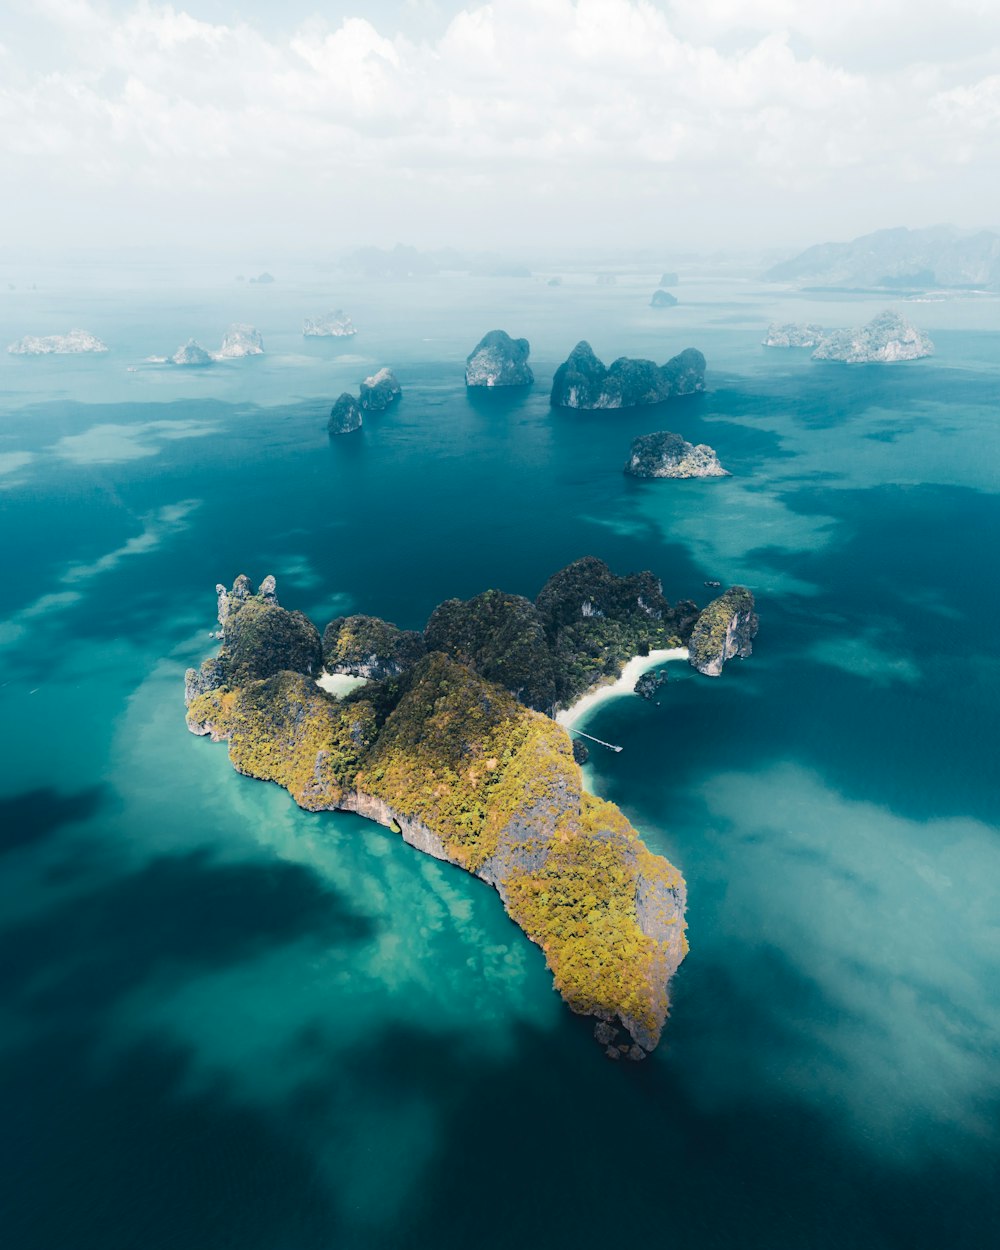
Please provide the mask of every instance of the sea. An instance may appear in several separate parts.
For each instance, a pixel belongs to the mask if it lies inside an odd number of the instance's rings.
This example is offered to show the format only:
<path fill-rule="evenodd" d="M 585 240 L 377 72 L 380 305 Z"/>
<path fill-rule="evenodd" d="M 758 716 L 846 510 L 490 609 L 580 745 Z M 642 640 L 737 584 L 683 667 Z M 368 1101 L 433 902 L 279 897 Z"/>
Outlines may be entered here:
<path fill-rule="evenodd" d="M 648 306 L 664 259 L 621 266 L 612 285 L 584 267 L 522 277 L 347 278 L 302 260 L 276 267 L 273 285 L 236 281 L 235 266 L 153 261 L 8 265 L 0 298 L 0 342 L 83 327 L 110 345 L 107 355 L 0 358 L 0 1211 L 7 1250 L 265 1250 L 675 1247 L 679 1250 L 973 1250 L 1000 1245 L 1000 579 L 1000 299 L 972 292 L 893 303 L 936 342 L 933 358 L 897 365 L 840 366 L 760 345 L 770 320 L 860 325 L 888 304 L 884 295 L 793 292 L 723 260 L 681 263 L 676 308 Z M 626 695 L 596 708 L 585 728 L 623 751 L 594 749 L 586 775 L 687 878 L 690 952 L 675 980 L 663 1044 L 644 1064 L 612 1063 L 555 993 L 541 954 L 509 920 L 492 889 L 353 815 L 303 813 L 282 789 L 236 775 L 224 751 L 184 727 L 183 672 L 214 650 L 216 583 L 275 574 L 280 600 L 317 621 L 361 611 L 420 629 L 437 602 L 494 587 L 534 597 L 551 572 L 584 555 L 659 575 L 668 598 L 710 601 L 710 580 L 752 588 L 761 622 L 752 655 L 713 680 L 675 663 L 656 704 Z M 691 345 L 708 357 L 706 393 L 645 410 L 583 413 L 550 408 L 551 375 L 580 338 L 602 356 L 666 358 Z M 621 472 L 633 437 L 664 428 L 715 448 L 732 477 L 705 481 L 634 481 Z M 466 393 L 464 357 L 494 327 L 530 339 L 536 385 L 507 394 Z M 333 399 L 382 365 L 396 370 L 404 396 L 356 434 L 330 439 L 324 427 Z M 266 354 L 193 370 L 152 363 L 192 337 L 212 349 L 236 320 L 260 329 Z M 354 339 L 302 338 L 301 319 L 342 307 L 359 327 Z"/>

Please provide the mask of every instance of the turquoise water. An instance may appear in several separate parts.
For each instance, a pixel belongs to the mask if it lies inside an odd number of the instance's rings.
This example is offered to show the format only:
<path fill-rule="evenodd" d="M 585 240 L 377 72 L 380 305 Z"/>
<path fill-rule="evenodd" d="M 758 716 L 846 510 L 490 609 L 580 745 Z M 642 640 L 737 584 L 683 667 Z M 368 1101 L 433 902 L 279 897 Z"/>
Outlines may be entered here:
<path fill-rule="evenodd" d="M 306 274 L 262 288 L 148 272 L 121 279 L 81 272 L 8 293 L 0 307 L 0 339 L 86 327 L 113 346 L 105 358 L 0 359 L 0 522 L 4 551 L 0 697 L 4 740 L 0 827 L 0 1071 L 5 1112 L 0 1192 L 8 1246 L 311 1250 L 315 1247 L 602 1246 L 616 1242 L 750 1248 L 991 1246 L 997 1239 L 1000 808 L 997 750 L 1000 493 L 997 302 L 971 300 L 902 306 L 938 343 L 936 358 L 897 368 L 836 368 L 757 346 L 771 317 L 857 324 L 880 308 L 862 300 L 811 302 L 717 275 L 681 285 L 677 309 L 647 309 L 653 274 L 596 289 L 589 274 L 563 283 L 461 279 L 335 286 Z M 215 581 L 275 573 L 283 602 L 325 620 L 358 609 L 419 628 L 438 600 L 494 586 L 533 595 L 550 572 L 584 553 L 660 573 L 669 596 L 706 599 L 706 577 L 751 584 L 763 623 L 753 658 L 711 682 L 675 664 L 659 708 L 628 698 L 602 706 L 587 728 L 627 749 L 592 757 L 591 779 L 688 877 L 690 943 L 663 1046 L 646 1065 L 611 1065 L 553 992 L 539 953 L 505 917 L 494 892 L 356 817 L 301 813 L 281 790 L 235 776 L 223 752 L 183 728 L 182 671 L 212 648 Z M 695 344 L 709 357 L 709 394 L 654 413 L 553 413 L 546 395 L 554 368 L 581 336 L 601 354 L 668 355 Z M 715 446 L 734 478 L 702 483 L 633 483 L 620 472 L 632 436 L 664 426 Z M 469 399 L 461 382 L 464 354 L 493 325 L 530 338 L 538 385 L 525 395 Z M 397 368 L 405 399 L 356 437 L 329 442 L 323 426 L 331 398 L 383 363 Z M 260 327 L 268 355 L 193 373 L 142 364 L 194 335 L 211 347 L 234 318 Z M 362 330 L 353 341 L 302 340 L 300 318 L 344 305 Z"/>

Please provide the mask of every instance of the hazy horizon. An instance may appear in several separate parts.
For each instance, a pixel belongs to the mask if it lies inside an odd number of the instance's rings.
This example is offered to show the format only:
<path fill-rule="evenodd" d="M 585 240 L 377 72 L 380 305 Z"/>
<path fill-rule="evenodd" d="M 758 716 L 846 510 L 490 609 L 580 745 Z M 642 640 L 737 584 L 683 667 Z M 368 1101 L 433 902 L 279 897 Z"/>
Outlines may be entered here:
<path fill-rule="evenodd" d="M 13 0 L 0 37 L 2 168 L 8 187 L 1 243 L 7 247 L 186 247 L 205 250 L 292 249 L 409 245 L 511 252 L 532 249 L 664 248 L 679 252 L 766 249 L 786 252 L 895 225 L 985 228 L 1000 128 L 1000 10 L 983 0 L 960 0 L 948 10 L 894 0 L 797 5 L 788 0 L 548 0 L 457 3 L 284 4 L 278 13 L 260 3 Z"/>

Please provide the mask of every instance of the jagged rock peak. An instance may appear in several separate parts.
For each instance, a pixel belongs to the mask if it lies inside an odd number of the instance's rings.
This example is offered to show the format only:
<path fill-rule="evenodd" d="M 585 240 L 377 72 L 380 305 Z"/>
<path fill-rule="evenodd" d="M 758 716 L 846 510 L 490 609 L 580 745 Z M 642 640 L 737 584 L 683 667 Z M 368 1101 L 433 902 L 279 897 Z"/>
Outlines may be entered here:
<path fill-rule="evenodd" d="M 513 339 L 505 330 L 493 330 L 484 335 L 467 359 L 465 378 L 467 387 L 487 387 L 485 388 L 528 385 L 534 381 L 534 375 L 527 362 L 530 351 L 529 341 L 525 338 Z"/>
<path fill-rule="evenodd" d="M 789 323 L 781 324 L 773 322 L 769 326 L 761 345 L 771 348 L 816 348 L 829 332 L 821 326 L 811 323 Z"/>
<path fill-rule="evenodd" d="M 587 341 L 580 341 L 556 372 L 551 393 L 551 405 L 588 410 L 635 407 L 662 402 L 674 396 L 690 394 L 705 390 L 705 356 L 695 348 L 686 349 L 660 366 L 649 360 L 621 357 L 606 368 Z"/>

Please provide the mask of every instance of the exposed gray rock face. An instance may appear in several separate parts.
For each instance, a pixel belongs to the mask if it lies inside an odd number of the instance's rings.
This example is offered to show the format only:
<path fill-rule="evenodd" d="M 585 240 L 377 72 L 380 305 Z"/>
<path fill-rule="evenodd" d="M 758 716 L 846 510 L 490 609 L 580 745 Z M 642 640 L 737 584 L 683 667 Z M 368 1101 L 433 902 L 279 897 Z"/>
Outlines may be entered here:
<path fill-rule="evenodd" d="M 625 472 L 634 476 L 646 478 L 672 478 L 676 479 L 718 477 L 731 475 L 719 464 L 716 452 L 706 444 L 693 445 L 675 433 L 664 431 L 641 436 L 633 441 L 629 459 L 625 466 Z"/>
<path fill-rule="evenodd" d="M 401 387 L 393 372 L 384 367 L 376 373 L 364 379 L 360 387 L 360 406 L 366 412 L 382 412 L 401 396 Z"/>
<path fill-rule="evenodd" d="M 811 323 L 800 324 L 792 323 L 781 324 L 771 323 L 762 342 L 762 346 L 774 348 L 816 348 L 829 332 L 822 327 Z"/>
<path fill-rule="evenodd" d="M 679 302 L 677 298 L 669 292 L 662 289 L 660 289 L 654 292 L 650 302 L 651 307 L 660 308 L 676 306 Z"/>
<path fill-rule="evenodd" d="M 233 359 L 263 354 L 264 348 L 261 334 L 251 325 L 244 323 L 235 323 L 229 327 L 223 339 L 222 344 L 214 359 Z"/>
<path fill-rule="evenodd" d="M 812 354 L 812 359 L 852 363 L 896 362 L 912 360 L 932 355 L 934 350 L 932 341 L 895 311 L 885 310 L 862 328 L 834 331 L 823 340 Z"/>
<path fill-rule="evenodd" d="M 468 357 L 465 378 L 467 386 L 488 388 L 527 385 L 533 383 L 534 375 L 527 362 L 530 351 L 529 341 L 525 338 L 513 339 L 504 330 L 494 330 L 487 333 Z"/>
<path fill-rule="evenodd" d="M 74 329 L 63 335 L 39 336 L 25 336 L 8 346 L 7 351 L 11 354 L 33 355 L 103 353 L 109 350 L 106 344 L 90 333 L 80 329 Z"/>
<path fill-rule="evenodd" d="M 793 258 L 774 266 L 764 275 L 766 280 L 841 287 L 921 287 L 944 286 L 1000 288 L 1000 234 L 987 230 L 969 232 L 947 225 L 914 230 L 899 228 L 881 230 L 846 242 L 821 244 L 810 248 Z"/>
<path fill-rule="evenodd" d="M 698 349 L 688 348 L 659 367 L 652 361 L 622 357 L 607 367 L 596 357 L 589 343 L 582 340 L 555 373 L 551 396 L 552 405 L 586 410 L 635 407 L 662 402 L 674 396 L 704 391 L 706 359 Z"/>
<path fill-rule="evenodd" d="M 754 597 L 748 587 L 734 586 L 709 604 L 699 616 L 689 640 L 689 663 L 700 672 L 709 676 L 719 676 L 725 662 L 737 656 L 743 659 L 752 653 L 752 639 L 757 635 L 759 621 L 755 609 Z"/>
<path fill-rule="evenodd" d="M 327 427 L 329 435 L 339 435 L 354 432 L 362 427 L 362 414 L 361 407 L 357 399 L 349 393 L 345 392 L 341 394 L 335 402 L 331 410 Z"/>
<path fill-rule="evenodd" d="M 179 348 L 170 359 L 173 364 L 186 367 L 199 366 L 205 366 L 211 364 L 213 359 L 211 354 L 203 348 L 192 338 L 183 346 Z"/>
<path fill-rule="evenodd" d="M 357 331 L 350 317 L 345 314 L 340 308 L 333 312 L 314 318 L 306 318 L 303 323 L 302 336 L 311 337 L 350 337 L 356 335 Z"/>

